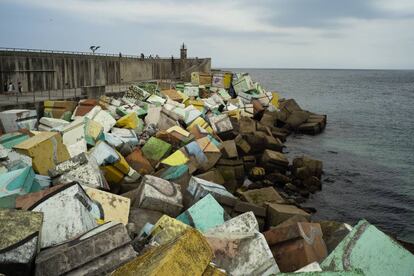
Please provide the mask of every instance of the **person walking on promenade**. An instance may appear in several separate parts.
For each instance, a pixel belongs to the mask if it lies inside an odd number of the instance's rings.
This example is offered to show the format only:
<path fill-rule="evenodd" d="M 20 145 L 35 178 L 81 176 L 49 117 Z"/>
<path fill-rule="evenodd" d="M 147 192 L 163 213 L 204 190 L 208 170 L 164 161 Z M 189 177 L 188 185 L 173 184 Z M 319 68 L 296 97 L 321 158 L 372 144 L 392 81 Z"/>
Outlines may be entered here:
<path fill-rule="evenodd" d="M 18 85 L 18 92 L 21 96 L 22 95 L 23 87 L 21 82 L 19 80 Z"/>
<path fill-rule="evenodd" d="M 11 82 L 9 82 L 8 91 L 10 93 L 14 92 L 14 90 L 15 88 L 13 83 Z"/>
<path fill-rule="evenodd" d="M 3 91 L 5 94 L 6 94 L 8 90 L 8 86 L 7 82 L 4 82 Z"/>

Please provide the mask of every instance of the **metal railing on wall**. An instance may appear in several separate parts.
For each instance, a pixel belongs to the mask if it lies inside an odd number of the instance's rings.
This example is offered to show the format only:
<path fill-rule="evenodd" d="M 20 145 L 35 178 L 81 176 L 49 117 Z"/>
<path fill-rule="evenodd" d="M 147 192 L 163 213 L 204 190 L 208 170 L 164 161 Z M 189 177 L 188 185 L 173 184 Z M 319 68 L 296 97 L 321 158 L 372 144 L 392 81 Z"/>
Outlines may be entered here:
<path fill-rule="evenodd" d="M 90 52 L 74 51 L 50 50 L 40 49 L 20 48 L 0 47 L 0 53 L 1 51 L 10 52 L 17 52 L 40 53 L 63 54 L 75 55 L 94 56 L 114 57 L 125 58 L 143 59 L 140 55 L 132 55 L 120 53 L 116 54 L 106 53 L 100 53 L 96 52 L 94 53 Z M 148 60 L 149 59 L 171 59 L 171 55 L 170 57 L 151 56 L 144 56 L 144 59 Z M 189 57 L 186 59 L 198 59 L 198 57 Z M 175 60 L 181 59 L 178 57 L 174 57 Z"/>

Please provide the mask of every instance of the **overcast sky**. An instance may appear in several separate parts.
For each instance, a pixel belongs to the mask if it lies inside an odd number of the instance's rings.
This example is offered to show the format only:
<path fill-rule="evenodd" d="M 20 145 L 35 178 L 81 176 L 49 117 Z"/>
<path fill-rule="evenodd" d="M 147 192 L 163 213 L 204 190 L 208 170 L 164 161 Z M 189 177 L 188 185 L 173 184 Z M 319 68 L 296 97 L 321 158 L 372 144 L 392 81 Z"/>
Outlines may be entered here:
<path fill-rule="evenodd" d="M 188 56 L 212 57 L 213 67 L 303 68 L 369 68 L 414 69 L 414 0 L 278 0 L 232 1 L 150 0 L 146 1 L 124 0 L 0 0 L 0 47 L 13 47 L 87 51 L 90 45 L 101 45 L 100 52 L 153 55 L 168 56 L 178 56 L 180 43 L 185 42 L 188 47 Z"/>

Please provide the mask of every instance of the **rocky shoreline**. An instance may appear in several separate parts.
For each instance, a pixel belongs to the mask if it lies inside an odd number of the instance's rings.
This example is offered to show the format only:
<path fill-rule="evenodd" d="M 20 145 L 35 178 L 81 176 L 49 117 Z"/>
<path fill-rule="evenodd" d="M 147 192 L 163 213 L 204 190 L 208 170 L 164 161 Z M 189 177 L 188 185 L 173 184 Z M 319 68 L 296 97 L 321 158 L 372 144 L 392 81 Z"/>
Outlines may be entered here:
<path fill-rule="evenodd" d="M 290 161 L 286 156 L 284 143 L 293 132 L 316 136 L 326 128 L 327 116 L 305 111 L 292 99 L 279 99 L 278 92 L 268 92 L 247 74 L 215 71 L 191 73 L 191 82 L 164 83 L 160 82 L 145 82 L 132 85 L 124 95 L 116 98 L 103 95 L 97 99 L 74 101 L 45 101 L 43 110 L 39 114 L 34 110 L 11 110 L 0 113 L 4 134 L 0 139 L 0 230 L 4 238 L 0 243 L 0 272 L 9 275 L 84 275 L 88 274 L 139 275 L 267 275 L 296 272 L 300 275 L 407 275 L 414 273 L 414 255 L 363 219 L 353 227 L 342 222 L 312 220 L 313 208 L 302 206 L 310 195 L 322 190 L 323 162 L 308 156 L 296 156 Z"/>

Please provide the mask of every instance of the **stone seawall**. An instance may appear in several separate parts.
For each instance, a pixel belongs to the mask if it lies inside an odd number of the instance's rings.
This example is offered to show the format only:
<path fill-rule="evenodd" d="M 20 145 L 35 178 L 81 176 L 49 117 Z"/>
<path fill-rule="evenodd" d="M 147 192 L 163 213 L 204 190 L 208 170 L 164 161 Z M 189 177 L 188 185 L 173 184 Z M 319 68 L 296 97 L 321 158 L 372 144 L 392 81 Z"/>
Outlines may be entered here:
<path fill-rule="evenodd" d="M 137 57 L 124 57 L 105 55 L 99 55 L 72 53 L 34 52 L 22 51 L 5 51 L 0 51 L 0 75 L 1 91 L 5 82 L 13 82 L 16 88 L 19 81 L 22 83 L 24 91 L 40 91 L 60 89 L 77 88 L 84 86 L 99 85 L 107 85 L 154 79 L 170 79 L 189 78 L 189 67 L 194 71 L 209 71 L 211 66 L 211 59 L 207 58 L 199 59 L 195 58 L 181 59 L 161 58 L 155 59 L 141 59 Z"/>

